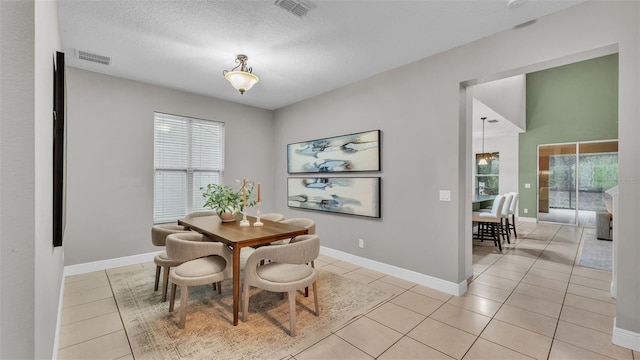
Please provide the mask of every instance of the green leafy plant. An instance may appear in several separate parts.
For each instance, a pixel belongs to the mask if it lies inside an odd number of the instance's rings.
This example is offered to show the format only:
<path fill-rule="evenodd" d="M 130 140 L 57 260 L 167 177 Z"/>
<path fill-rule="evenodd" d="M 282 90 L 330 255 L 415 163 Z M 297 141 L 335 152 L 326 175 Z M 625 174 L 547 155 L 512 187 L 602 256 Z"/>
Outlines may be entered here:
<path fill-rule="evenodd" d="M 205 187 L 200 188 L 202 195 L 205 200 L 204 207 L 210 208 L 216 211 L 219 215 L 223 213 L 228 213 L 235 214 L 242 213 L 244 209 L 243 192 L 243 184 L 238 180 L 235 181 L 239 186 L 239 190 L 235 190 L 230 186 L 223 186 L 216 184 L 209 184 Z M 252 207 L 257 203 L 253 192 L 254 188 L 254 183 L 251 181 L 246 181 L 246 197 L 247 207 Z"/>

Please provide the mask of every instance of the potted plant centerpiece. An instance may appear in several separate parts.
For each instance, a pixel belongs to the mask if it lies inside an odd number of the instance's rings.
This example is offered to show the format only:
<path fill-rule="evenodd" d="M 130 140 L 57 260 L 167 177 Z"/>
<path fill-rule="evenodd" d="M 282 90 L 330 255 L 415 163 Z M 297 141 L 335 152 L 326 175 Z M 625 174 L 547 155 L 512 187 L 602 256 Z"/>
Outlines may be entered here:
<path fill-rule="evenodd" d="M 239 190 L 235 190 L 230 186 L 224 186 L 216 184 L 209 184 L 205 187 L 201 187 L 202 195 L 205 200 L 203 207 L 206 207 L 215 210 L 223 222 L 229 222 L 236 221 L 236 215 L 243 213 L 245 202 L 245 193 L 246 195 L 246 206 L 251 207 L 255 205 L 256 201 L 253 192 L 255 184 L 251 181 L 243 181 L 235 180 L 239 185 Z"/>

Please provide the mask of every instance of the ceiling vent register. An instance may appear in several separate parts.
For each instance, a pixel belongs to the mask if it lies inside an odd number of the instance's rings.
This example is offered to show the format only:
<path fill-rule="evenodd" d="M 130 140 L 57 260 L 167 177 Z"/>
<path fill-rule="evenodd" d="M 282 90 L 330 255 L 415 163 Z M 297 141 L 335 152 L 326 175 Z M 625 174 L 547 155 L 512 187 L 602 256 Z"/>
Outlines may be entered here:
<path fill-rule="evenodd" d="M 310 2 L 306 1 L 288 0 L 277 0 L 274 4 L 299 17 L 306 16 L 308 12 L 316 7 L 315 5 Z"/>
<path fill-rule="evenodd" d="M 111 59 L 111 57 L 96 54 L 81 50 L 76 49 L 76 57 L 81 60 L 84 60 L 101 64 L 106 65 L 110 65 Z"/>

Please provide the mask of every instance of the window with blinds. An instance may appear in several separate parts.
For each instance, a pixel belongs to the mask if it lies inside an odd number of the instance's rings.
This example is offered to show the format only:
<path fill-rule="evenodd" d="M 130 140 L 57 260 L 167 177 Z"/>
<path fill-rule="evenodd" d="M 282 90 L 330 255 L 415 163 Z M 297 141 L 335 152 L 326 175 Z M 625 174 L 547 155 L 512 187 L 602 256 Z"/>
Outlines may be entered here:
<path fill-rule="evenodd" d="M 204 202 L 200 188 L 210 183 L 220 184 L 224 168 L 224 123 L 154 112 L 154 223 L 172 222 L 194 211 L 202 210 Z"/>

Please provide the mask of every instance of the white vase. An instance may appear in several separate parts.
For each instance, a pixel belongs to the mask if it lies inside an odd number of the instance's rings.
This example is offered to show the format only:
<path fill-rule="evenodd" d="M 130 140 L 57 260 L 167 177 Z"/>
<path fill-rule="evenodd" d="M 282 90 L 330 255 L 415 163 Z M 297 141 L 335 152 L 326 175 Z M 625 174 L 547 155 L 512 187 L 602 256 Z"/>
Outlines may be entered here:
<path fill-rule="evenodd" d="M 228 212 L 225 212 L 218 214 L 221 219 L 222 222 L 231 222 L 236 221 L 236 215 Z"/>

